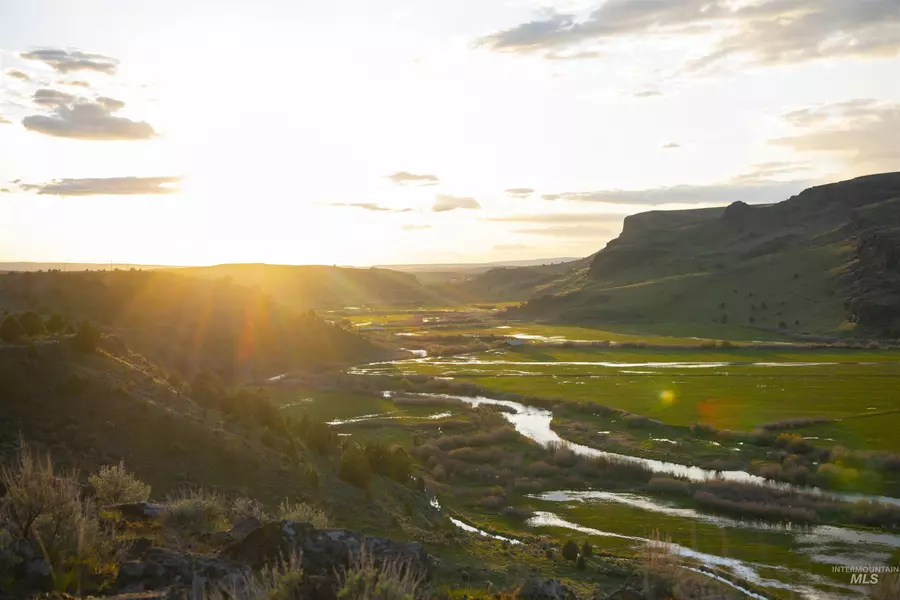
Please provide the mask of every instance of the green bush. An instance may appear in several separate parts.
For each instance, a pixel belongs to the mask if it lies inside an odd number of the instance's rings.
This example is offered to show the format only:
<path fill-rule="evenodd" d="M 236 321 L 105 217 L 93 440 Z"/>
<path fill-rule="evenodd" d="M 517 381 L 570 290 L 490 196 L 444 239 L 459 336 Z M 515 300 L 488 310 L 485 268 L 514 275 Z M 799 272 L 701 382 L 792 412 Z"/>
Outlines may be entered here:
<path fill-rule="evenodd" d="M 96 496 L 101 502 L 112 503 L 129 503 L 147 501 L 150 495 L 151 488 L 125 469 L 124 460 L 117 465 L 109 465 L 101 467 L 99 474 L 94 475 L 89 478 L 90 484 L 94 487 Z"/>
<path fill-rule="evenodd" d="M 98 589 L 115 577 L 117 558 L 113 538 L 101 528 L 96 507 L 89 499 L 82 498 L 81 491 L 75 477 L 56 475 L 50 457 L 36 457 L 23 443 L 16 464 L 0 468 L 0 480 L 6 491 L 0 516 L 0 531 L 5 531 L 9 536 L 4 543 L 3 562 L 35 556 L 44 557 L 49 563 L 55 587 L 60 591 L 81 591 Z M 25 554 L 15 557 L 13 547 Z"/>
<path fill-rule="evenodd" d="M 45 328 L 49 334 L 57 334 L 62 332 L 66 327 L 66 321 L 58 314 L 53 313 L 46 321 Z"/>
<path fill-rule="evenodd" d="M 329 524 L 328 518 L 323 511 L 309 504 L 301 502 L 291 503 L 286 499 L 279 505 L 279 518 L 282 519 L 308 523 L 318 529 L 328 528 Z"/>
<path fill-rule="evenodd" d="M 586 563 L 585 556 L 583 555 L 579 555 L 576 561 L 576 565 L 575 565 L 578 570 L 585 570 L 586 568 Z"/>
<path fill-rule="evenodd" d="M 164 520 L 165 525 L 176 532 L 185 540 L 201 535 L 221 530 L 227 527 L 226 510 L 222 499 L 214 494 L 200 489 L 185 491 L 169 498 L 169 510 Z"/>
<path fill-rule="evenodd" d="M 31 337 L 46 334 L 46 331 L 43 320 L 39 314 L 34 311 L 27 311 L 19 315 L 18 320 L 25 334 Z"/>
<path fill-rule="evenodd" d="M 593 552 L 592 546 L 590 542 L 586 540 L 582 545 L 581 550 L 581 555 L 588 557 L 592 556 Z"/>
<path fill-rule="evenodd" d="M 71 396 L 79 396 L 86 392 L 89 387 L 89 381 L 77 373 L 72 373 L 59 385 L 59 391 L 63 394 Z"/>
<path fill-rule="evenodd" d="M 354 558 L 344 575 L 337 596 L 338 600 L 415 600 L 424 596 L 421 591 L 424 579 L 422 574 L 412 569 L 410 565 L 398 560 L 388 560 L 376 566 L 375 561 L 364 548 L 360 554 Z"/>
<path fill-rule="evenodd" d="M 5 342 L 10 343 L 14 342 L 23 336 L 25 332 L 16 316 L 12 314 L 7 314 L 0 325 L 0 339 Z"/>
<path fill-rule="evenodd" d="M 77 331 L 72 339 L 73 346 L 78 352 L 86 354 L 91 353 L 95 351 L 101 335 L 99 330 L 88 321 L 84 321 L 79 326 Z"/>
<path fill-rule="evenodd" d="M 342 453 L 339 470 L 339 476 L 344 480 L 362 489 L 367 489 L 371 482 L 373 474 L 365 453 L 362 449 L 355 445 L 351 445 Z"/>
<path fill-rule="evenodd" d="M 565 559 L 573 561 L 577 559 L 579 554 L 579 549 L 577 544 L 574 541 L 570 540 L 564 544 L 562 551 L 562 555 Z"/>
<path fill-rule="evenodd" d="M 314 488 L 318 487 L 320 485 L 320 481 L 318 472 L 313 465 L 308 465 L 306 472 L 307 481 L 310 486 Z"/>

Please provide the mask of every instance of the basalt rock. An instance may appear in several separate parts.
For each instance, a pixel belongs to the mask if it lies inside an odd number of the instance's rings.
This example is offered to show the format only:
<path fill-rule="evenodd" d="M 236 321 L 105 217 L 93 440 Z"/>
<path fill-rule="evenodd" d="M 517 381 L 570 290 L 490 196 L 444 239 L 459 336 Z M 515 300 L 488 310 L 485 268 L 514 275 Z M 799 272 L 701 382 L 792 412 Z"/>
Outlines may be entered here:
<path fill-rule="evenodd" d="M 265 524 L 224 549 L 219 556 L 242 563 L 256 569 L 295 557 L 299 557 L 303 571 L 307 593 L 311 599 L 330 600 L 334 598 L 340 574 L 348 567 L 352 558 L 364 550 L 377 564 L 391 560 L 401 561 L 410 569 L 424 573 L 428 570 L 427 554 L 420 544 L 413 542 L 403 542 L 377 537 L 367 537 L 359 533 L 340 529 L 317 529 L 306 523 L 285 520 Z"/>
<path fill-rule="evenodd" d="M 556 579 L 530 579 L 523 584 L 517 592 L 516 598 L 522 600 L 577 600 L 576 594 Z"/>

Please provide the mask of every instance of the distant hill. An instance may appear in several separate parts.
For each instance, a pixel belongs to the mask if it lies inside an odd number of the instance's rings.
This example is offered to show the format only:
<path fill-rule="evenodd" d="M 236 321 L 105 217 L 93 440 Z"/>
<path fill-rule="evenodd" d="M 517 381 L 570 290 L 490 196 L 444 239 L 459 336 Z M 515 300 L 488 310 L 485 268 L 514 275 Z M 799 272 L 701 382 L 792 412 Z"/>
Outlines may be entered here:
<path fill-rule="evenodd" d="M 509 297 L 532 298 L 524 307 L 510 311 L 515 316 L 587 323 L 731 323 L 793 332 L 828 335 L 853 331 L 862 335 L 900 336 L 900 173 L 886 173 L 815 187 L 777 204 L 751 206 L 739 201 L 727 207 L 678 211 L 652 211 L 626 217 L 621 235 L 590 259 L 587 267 L 579 261 L 553 279 L 547 270 L 527 268 L 503 275 L 520 283 L 501 291 Z M 487 273 L 495 283 L 503 278 Z"/>
<path fill-rule="evenodd" d="M 122 270 L 135 269 L 155 269 L 164 268 L 164 266 L 158 265 L 148 265 L 125 263 L 83 263 L 61 262 L 0 262 L 0 272 L 17 271 L 35 271 L 58 270 L 67 272 L 72 271 L 82 271 L 89 270 L 93 271 L 118 269 Z"/>
<path fill-rule="evenodd" d="M 491 269 L 503 267 L 522 267 L 527 266 L 550 265 L 574 261 L 579 259 L 575 257 L 557 257 L 555 258 L 547 258 L 479 263 L 453 263 L 419 264 L 379 265 L 375 267 L 410 273 L 429 272 L 436 273 L 441 272 L 472 273 L 483 272 Z"/>
<path fill-rule="evenodd" d="M 325 308 L 364 304 L 373 305 L 426 302 L 432 299 L 432 293 L 422 285 L 414 275 L 381 268 L 354 268 L 312 265 L 225 264 L 216 266 L 200 267 L 169 268 L 169 272 L 215 280 L 227 279 L 237 284 L 255 288 L 291 308 Z"/>
<path fill-rule="evenodd" d="M 327 323 L 312 312 L 291 310 L 259 290 L 254 290 L 225 279 L 213 280 L 156 270 L 147 271 L 49 272 L 13 272 L 0 276 L 0 307 L 12 311 L 34 310 L 43 314 L 58 313 L 74 324 L 85 318 L 120 336 L 136 351 L 186 377 L 210 369 L 229 381 L 272 376 L 288 370 L 317 367 L 377 358 L 386 352 L 357 334 Z"/>

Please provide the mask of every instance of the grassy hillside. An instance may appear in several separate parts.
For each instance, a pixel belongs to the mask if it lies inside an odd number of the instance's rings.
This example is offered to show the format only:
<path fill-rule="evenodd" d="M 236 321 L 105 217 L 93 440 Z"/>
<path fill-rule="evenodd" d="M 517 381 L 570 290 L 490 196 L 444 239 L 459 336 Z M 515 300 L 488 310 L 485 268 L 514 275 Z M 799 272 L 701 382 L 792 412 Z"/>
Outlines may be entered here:
<path fill-rule="evenodd" d="M 291 308 L 322 308 L 364 304 L 379 305 L 428 301 L 432 295 L 420 283 L 413 274 L 379 268 L 364 269 L 313 265 L 304 266 L 256 264 L 227 264 L 208 267 L 189 267 L 169 270 L 175 273 L 217 280 L 224 278 L 237 284 L 255 288 Z"/>
<path fill-rule="evenodd" d="M 870 176 L 813 188 L 778 204 L 753 206 L 738 202 L 724 208 L 640 213 L 626 218 L 622 234 L 594 256 L 584 276 L 574 269 L 531 290 L 516 290 L 533 298 L 525 307 L 510 311 L 514 316 L 563 320 L 582 323 L 676 324 L 735 324 L 796 333 L 896 336 L 900 330 L 900 236 L 897 225 L 900 212 L 900 173 Z"/>
<path fill-rule="evenodd" d="M 382 355 L 383 351 L 358 335 L 327 323 L 310 311 L 290 311 L 267 294 L 224 280 L 213 281 L 184 275 L 154 271 L 106 271 L 102 272 L 75 272 L 10 273 L 0 277 L 0 306 L 13 311 L 33 310 L 43 314 L 58 313 L 74 324 L 87 318 L 108 331 L 121 334 L 134 349 L 186 377 L 203 370 L 211 370 L 230 380 L 271 376 L 287 370 L 363 360 Z"/>

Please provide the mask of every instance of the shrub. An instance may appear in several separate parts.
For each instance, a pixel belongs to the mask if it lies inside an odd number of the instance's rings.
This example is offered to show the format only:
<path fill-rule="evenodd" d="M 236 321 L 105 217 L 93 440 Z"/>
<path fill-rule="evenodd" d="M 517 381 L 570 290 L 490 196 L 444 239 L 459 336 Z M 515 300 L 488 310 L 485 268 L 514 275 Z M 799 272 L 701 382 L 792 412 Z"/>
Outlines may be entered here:
<path fill-rule="evenodd" d="M 27 311 L 19 315 L 18 320 L 26 336 L 31 336 L 31 337 L 45 334 L 46 331 L 43 320 L 37 312 L 33 311 Z"/>
<path fill-rule="evenodd" d="M 93 475 L 89 478 L 90 484 L 94 487 L 97 499 L 102 502 L 113 503 L 125 503 L 146 501 L 150 495 L 151 488 L 125 469 L 124 460 L 117 465 L 109 465 L 101 467 L 99 474 Z"/>
<path fill-rule="evenodd" d="M 10 343 L 14 342 L 24 335 L 25 332 L 16 316 L 12 314 L 7 314 L 0 325 L 0 338 L 5 342 Z"/>
<path fill-rule="evenodd" d="M 226 583 L 221 583 L 208 590 L 198 599 L 200 600 L 294 600 L 303 597 L 303 588 L 306 583 L 301 566 L 302 562 L 300 556 L 295 554 L 291 556 L 290 560 L 278 565 L 265 567 L 257 574 L 250 576 L 241 576 Z"/>
<path fill-rule="evenodd" d="M 185 491 L 169 498 L 170 510 L 164 520 L 164 524 L 185 539 L 221 530 L 227 527 L 226 510 L 222 499 L 215 494 L 199 489 Z"/>
<path fill-rule="evenodd" d="M 339 473 L 340 478 L 362 489 L 367 489 L 370 485 L 373 474 L 365 453 L 362 449 L 355 445 L 351 445 L 342 454 L 340 462 Z"/>
<path fill-rule="evenodd" d="M 233 523 L 252 517 L 264 522 L 269 519 L 261 503 L 255 499 L 244 497 L 237 497 L 232 500 L 227 509 L 227 519 Z"/>
<path fill-rule="evenodd" d="M 63 394 L 71 396 L 78 396 L 86 392 L 89 386 L 88 380 L 77 373 L 72 373 L 59 385 L 59 391 Z"/>
<path fill-rule="evenodd" d="M 424 579 L 423 574 L 414 569 L 408 564 L 399 560 L 388 560 L 377 566 L 372 557 L 364 547 L 362 552 L 354 558 L 343 576 L 337 596 L 338 600 L 414 600 L 423 596 L 420 592 Z"/>
<path fill-rule="evenodd" d="M 316 468 L 312 465 L 308 465 L 306 472 L 307 481 L 310 486 L 314 488 L 318 487 L 320 484 L 320 480 L 318 472 Z"/>
<path fill-rule="evenodd" d="M 73 346 L 78 352 L 86 354 L 94 352 L 100 339 L 100 331 L 88 321 L 84 321 L 79 326 L 75 334 L 72 339 Z"/>
<path fill-rule="evenodd" d="M 101 529 L 95 504 L 81 497 L 80 489 L 74 477 L 56 475 L 50 457 L 35 457 L 26 445 L 22 444 L 16 465 L 1 467 L 0 481 L 7 492 L 3 498 L 4 509 L 0 515 L 0 529 L 8 534 L 5 561 L 15 560 L 10 554 L 12 545 L 29 556 L 43 556 L 49 562 L 55 585 L 64 591 L 96 588 L 115 576 L 115 551 L 112 539 Z"/>
<path fill-rule="evenodd" d="M 58 314 L 54 313 L 46 320 L 45 328 L 49 334 L 57 334 L 63 331 L 66 327 L 66 323 L 64 319 Z"/>
<path fill-rule="evenodd" d="M 579 549 L 577 544 L 574 541 L 570 540 L 564 544 L 562 551 L 562 555 L 565 559 L 573 561 L 577 559 L 579 554 Z"/>
<path fill-rule="evenodd" d="M 284 500 L 279 507 L 278 515 L 280 519 L 289 520 L 308 523 L 318 529 L 328 528 L 329 524 L 328 518 L 323 511 L 309 504 L 301 502 L 291 503 L 287 500 Z"/>
<path fill-rule="evenodd" d="M 581 550 L 581 555 L 588 557 L 592 556 L 593 552 L 593 548 L 589 541 L 586 540 L 582 545 Z"/>
<path fill-rule="evenodd" d="M 578 570 L 585 570 L 586 568 L 586 563 L 585 556 L 583 555 L 579 555 L 576 561 L 576 565 L 575 565 Z"/>

